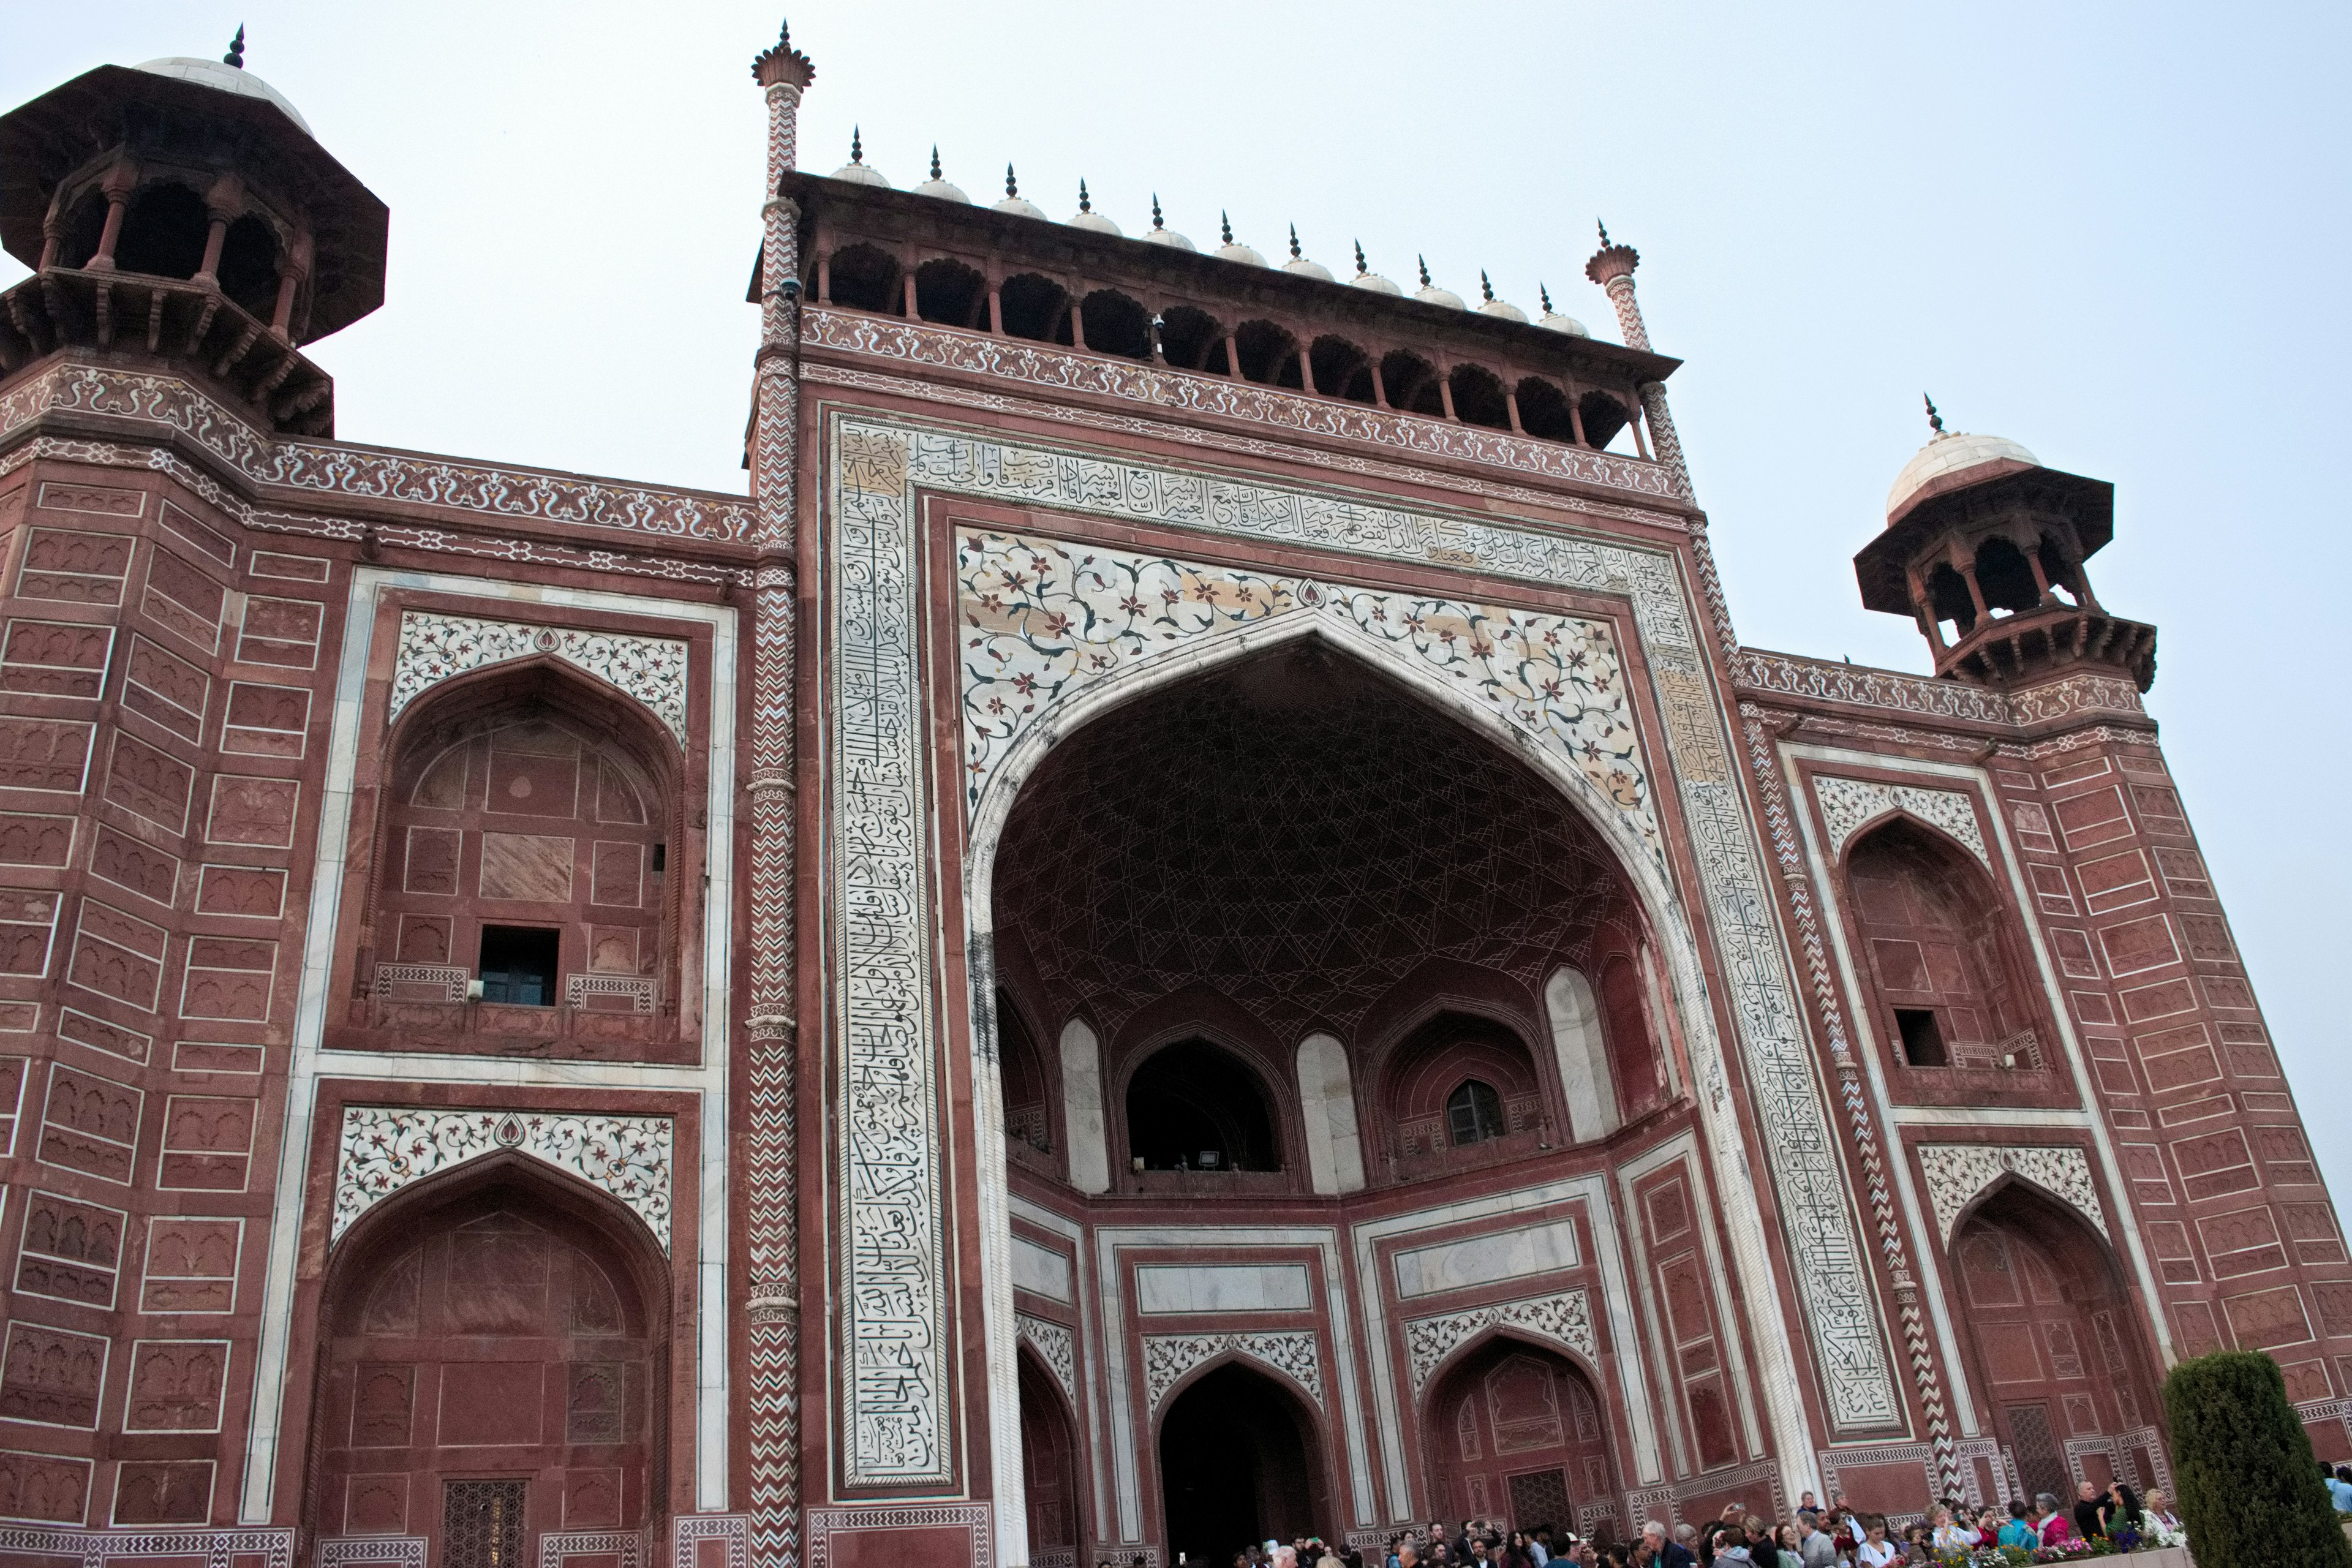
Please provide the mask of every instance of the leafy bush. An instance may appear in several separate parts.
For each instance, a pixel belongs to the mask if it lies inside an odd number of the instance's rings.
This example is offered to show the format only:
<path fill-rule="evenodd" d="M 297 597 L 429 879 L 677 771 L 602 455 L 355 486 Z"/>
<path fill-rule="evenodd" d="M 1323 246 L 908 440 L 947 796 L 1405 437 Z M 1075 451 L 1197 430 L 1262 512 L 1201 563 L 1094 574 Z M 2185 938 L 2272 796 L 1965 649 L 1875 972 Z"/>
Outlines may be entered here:
<path fill-rule="evenodd" d="M 2225 1352 L 2183 1362 L 2173 1368 L 2162 1391 L 2171 1431 L 2178 1506 L 2199 1568 L 2352 1568 L 2352 1552 L 2320 1478 L 2309 1437 L 2288 1400 L 2278 1364 L 2260 1352 Z"/>

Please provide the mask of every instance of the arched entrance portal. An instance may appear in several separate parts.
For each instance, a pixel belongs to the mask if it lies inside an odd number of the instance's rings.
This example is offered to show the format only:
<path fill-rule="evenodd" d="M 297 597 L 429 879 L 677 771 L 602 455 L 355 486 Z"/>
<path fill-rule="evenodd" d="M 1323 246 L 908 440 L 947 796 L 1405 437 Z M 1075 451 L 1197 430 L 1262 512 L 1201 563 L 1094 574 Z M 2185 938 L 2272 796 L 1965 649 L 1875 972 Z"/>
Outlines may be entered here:
<path fill-rule="evenodd" d="M 2071 1497 L 2078 1474 L 2103 1487 L 2130 1446 L 2130 1434 L 2155 1422 L 2158 1407 L 2135 1314 L 2120 1273 L 2102 1238 L 2073 1211 L 2024 1184 L 2011 1183 L 1990 1196 L 1957 1230 L 1953 1244 L 1954 1291 L 1992 1427 L 2012 1456 L 2025 1490 Z"/>
<path fill-rule="evenodd" d="M 1499 1337 L 1464 1359 L 1439 1383 L 1427 1405 L 1430 1424 L 1424 1436 L 1435 1511 L 1444 1517 L 1507 1520 L 1512 1527 L 1531 1530 L 1549 1523 L 1559 1531 L 1576 1528 L 1578 1504 L 1607 1503 L 1617 1492 L 1603 1407 L 1589 1378 L 1567 1358 L 1552 1351 Z"/>
<path fill-rule="evenodd" d="M 344 1244 L 357 1250 L 336 1260 L 322 1313 L 321 1375 L 313 1442 L 312 1529 L 320 1535 L 422 1535 L 438 1568 L 504 1568 L 536 1559 L 538 1536 L 550 1531 L 640 1529 L 656 1500 L 663 1384 L 652 1349 L 660 1335 L 623 1243 L 521 1181 L 491 1178 L 432 1206 L 386 1211 Z"/>
<path fill-rule="evenodd" d="M 1024 1352 L 1018 1360 L 1023 1471 L 1031 1563 L 1075 1562 L 1082 1533 L 1080 1523 L 1078 1444 L 1058 1387 L 1034 1356 Z"/>
<path fill-rule="evenodd" d="M 1158 1445 L 1171 1563 L 1179 1551 L 1195 1563 L 1223 1563 L 1249 1542 L 1285 1541 L 1329 1529 L 1323 1471 L 1311 1422 L 1295 1397 L 1273 1379 L 1240 1363 L 1226 1363 L 1191 1384 L 1172 1400 L 1160 1422 Z"/>

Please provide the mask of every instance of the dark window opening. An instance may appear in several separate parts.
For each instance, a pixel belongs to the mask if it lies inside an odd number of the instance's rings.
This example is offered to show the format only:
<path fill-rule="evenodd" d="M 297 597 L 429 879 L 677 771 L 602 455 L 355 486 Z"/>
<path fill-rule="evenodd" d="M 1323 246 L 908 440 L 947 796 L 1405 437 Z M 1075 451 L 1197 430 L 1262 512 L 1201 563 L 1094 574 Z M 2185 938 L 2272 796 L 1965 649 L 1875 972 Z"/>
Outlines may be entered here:
<path fill-rule="evenodd" d="M 900 315 L 904 313 L 903 293 L 898 285 L 899 267 L 888 255 L 870 246 L 856 245 L 835 254 L 827 265 L 828 302 L 836 306 L 873 312 Z"/>
<path fill-rule="evenodd" d="M 1493 1087 L 1477 1079 L 1468 1079 L 1456 1088 L 1447 1099 L 1446 1110 L 1451 1142 L 1455 1147 L 1478 1142 L 1502 1136 L 1507 1130 L 1500 1097 Z"/>
<path fill-rule="evenodd" d="M 1119 291 L 1105 289 L 1087 295 L 1079 307 L 1087 348 L 1094 352 L 1147 362 L 1151 358 L 1150 313 L 1139 302 Z"/>
<path fill-rule="evenodd" d="M 116 258 L 119 268 L 126 272 L 176 279 L 190 279 L 201 267 L 211 223 L 204 200 L 193 191 L 175 183 L 161 182 L 141 190 L 131 202 L 117 246 Z"/>
<path fill-rule="evenodd" d="M 2013 542 L 2001 537 L 1984 540 L 1976 553 L 1976 571 L 1979 587 L 1990 609 L 2014 612 L 2031 610 L 2040 603 L 2040 594 L 2025 555 Z"/>
<path fill-rule="evenodd" d="M 666 868 L 666 842 L 657 842 L 653 845 L 651 852 L 651 870 L 656 874 L 662 873 Z"/>
<path fill-rule="evenodd" d="M 560 932 L 553 929 L 484 925 L 482 931 L 479 970 L 485 1002 L 535 1006 L 554 1005 L 560 948 Z"/>
<path fill-rule="evenodd" d="M 1574 425 L 1567 395 L 1558 384 L 1539 377 L 1527 377 L 1517 385 L 1517 396 L 1522 429 L 1528 436 L 1571 445 L 1575 439 Z"/>
<path fill-rule="evenodd" d="M 1297 360 L 1297 341 L 1286 331 L 1268 321 L 1243 321 L 1233 334 L 1243 379 L 1258 384 L 1303 389 L 1303 381 Z"/>
<path fill-rule="evenodd" d="M 1511 418 L 1503 383 L 1493 373 L 1475 364 L 1455 365 L 1449 376 L 1457 419 L 1464 423 L 1500 430 L 1511 428 Z"/>
<path fill-rule="evenodd" d="M 1959 637 L 1967 637 L 1973 629 L 1977 617 L 1973 601 L 1964 578 L 1948 563 L 1939 563 L 1928 573 L 1927 588 L 1932 616 L 1938 623 L 1951 623 Z"/>
<path fill-rule="evenodd" d="M 1393 408 L 1425 416 L 1442 417 L 1444 411 L 1436 374 L 1428 361 L 1408 352 L 1400 350 L 1388 353 L 1381 361 L 1381 374 L 1389 404 Z"/>
<path fill-rule="evenodd" d="M 1308 352 L 1315 380 L 1314 390 L 1325 395 L 1365 405 L 1374 403 L 1370 362 L 1363 350 L 1341 338 L 1328 336 L 1316 340 Z"/>
<path fill-rule="evenodd" d="M 1198 309 L 1180 305 L 1163 311 L 1160 334 L 1161 354 L 1166 363 L 1182 369 L 1226 374 L 1223 328 L 1217 321 Z"/>
<path fill-rule="evenodd" d="M 1606 448 L 1618 434 L 1624 430 L 1630 420 L 1628 407 L 1605 391 L 1586 392 L 1579 400 L 1578 406 L 1585 429 L 1588 444 L 1596 449 Z"/>
<path fill-rule="evenodd" d="M 65 221 L 62 238 L 57 256 L 58 266 L 79 269 L 94 258 L 102 237 L 109 205 L 100 189 L 90 188 L 76 198 Z"/>
<path fill-rule="evenodd" d="M 268 222 L 249 213 L 236 219 L 227 228 L 216 275 L 223 293 L 251 315 L 265 321 L 273 319 L 278 285 L 278 245 Z"/>
<path fill-rule="evenodd" d="M 1937 1067 L 1948 1065 L 1948 1052 L 1935 1012 L 1931 1009 L 1896 1008 L 1895 1014 L 1906 1063 L 1914 1067 Z"/>
<path fill-rule="evenodd" d="M 1010 337 L 1069 345 L 1075 342 L 1069 326 L 1069 302 L 1066 290 L 1049 279 L 1034 274 L 1022 274 L 1004 279 L 998 289 L 1003 331 Z"/>
<path fill-rule="evenodd" d="M 981 273 L 961 262 L 948 258 L 935 258 L 921 264 L 915 271 L 917 312 L 923 321 L 965 328 L 986 325 L 986 282 Z"/>
<path fill-rule="evenodd" d="M 2051 539 L 2045 537 L 2039 542 L 2036 552 L 2043 575 L 2050 584 L 2054 595 L 2066 604 L 2080 605 L 2083 596 L 2078 581 L 2062 552 Z"/>
<path fill-rule="evenodd" d="M 1151 1170 L 1205 1169 L 1270 1171 L 1281 1168 L 1271 1106 L 1255 1075 L 1231 1054 L 1202 1040 L 1193 1040 L 1163 1048 L 1140 1066 L 1129 1084 L 1127 1104 L 1129 1152 Z"/>

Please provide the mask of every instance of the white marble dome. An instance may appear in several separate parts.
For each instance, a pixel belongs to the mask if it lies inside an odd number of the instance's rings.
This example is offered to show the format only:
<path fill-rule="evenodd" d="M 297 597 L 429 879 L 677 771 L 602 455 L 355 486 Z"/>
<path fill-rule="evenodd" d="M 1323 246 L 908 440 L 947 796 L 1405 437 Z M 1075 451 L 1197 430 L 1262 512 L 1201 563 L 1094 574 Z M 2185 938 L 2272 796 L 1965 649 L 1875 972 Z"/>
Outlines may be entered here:
<path fill-rule="evenodd" d="M 1433 283 L 1424 283 L 1412 297 L 1423 302 L 1457 310 L 1467 309 L 1461 296 Z"/>
<path fill-rule="evenodd" d="M 1265 257 L 1252 247 L 1234 240 L 1229 218 L 1220 214 L 1223 243 L 1212 254 L 1220 258 L 1246 265 L 1264 267 L 1267 265 Z"/>
<path fill-rule="evenodd" d="M 1396 283 L 1381 275 L 1366 269 L 1359 272 L 1349 280 L 1349 286 L 1389 296 L 1402 296 L 1402 290 Z"/>
<path fill-rule="evenodd" d="M 1092 209 L 1090 195 L 1083 178 L 1079 185 L 1079 210 L 1065 222 L 1067 226 L 1116 237 L 1123 236 L 1123 232 L 1116 222 Z"/>
<path fill-rule="evenodd" d="M 244 97 L 260 100 L 275 106 L 305 133 L 315 136 L 306 120 L 284 95 L 251 72 L 219 60 L 184 57 L 169 57 L 148 61 L 132 68 L 144 72 L 178 79 Z"/>
<path fill-rule="evenodd" d="M 1483 300 L 1476 309 L 1478 312 L 1494 318 L 1526 324 L 1529 319 L 1525 311 L 1518 307 L 1496 296 L 1486 274 L 1482 271 L 1481 278 Z"/>
<path fill-rule="evenodd" d="M 1160 202 L 1155 193 L 1151 200 L 1152 226 L 1140 237 L 1144 242 L 1160 245 L 1188 252 L 1195 251 L 1196 247 L 1186 236 L 1166 227 Z"/>
<path fill-rule="evenodd" d="M 1535 324 L 1574 337 L 1590 337 L 1591 333 L 1587 326 L 1577 319 L 1548 310 Z"/>
<path fill-rule="evenodd" d="M 2020 444 L 2000 437 L 1947 431 L 1938 433 L 1906 463 L 1888 493 L 1885 512 L 1891 518 L 1931 484 L 1971 468 L 2003 462 L 2040 468 L 2039 458 Z"/>
<path fill-rule="evenodd" d="M 944 179 L 936 146 L 933 151 L 929 179 L 913 188 L 913 194 L 970 205 L 970 197 L 961 188 Z"/>
<path fill-rule="evenodd" d="M 992 205 L 992 210 L 1048 222 L 1047 215 L 1034 204 L 1020 196 L 1013 166 L 1008 164 L 1004 197 Z"/>

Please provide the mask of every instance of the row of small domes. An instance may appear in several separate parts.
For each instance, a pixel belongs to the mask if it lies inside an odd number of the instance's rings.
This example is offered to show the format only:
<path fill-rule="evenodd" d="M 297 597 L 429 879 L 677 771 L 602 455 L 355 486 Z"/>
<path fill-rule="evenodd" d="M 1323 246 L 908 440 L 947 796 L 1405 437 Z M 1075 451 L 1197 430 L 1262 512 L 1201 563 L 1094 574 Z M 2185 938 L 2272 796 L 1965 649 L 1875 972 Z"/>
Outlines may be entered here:
<path fill-rule="evenodd" d="M 850 162 L 833 173 L 835 180 L 891 189 L 889 180 L 864 161 L 860 135 L 854 131 Z M 937 148 L 933 149 L 929 178 L 913 188 L 912 194 L 971 205 L 970 195 L 944 177 Z M 1068 226 L 1116 237 L 1124 237 L 1118 223 L 1093 209 L 1084 180 L 1080 181 L 1078 211 L 1066 221 Z M 1223 243 L 1211 254 L 1222 259 L 1258 267 L 1274 266 L 1259 251 L 1234 239 L 1229 219 L 1221 222 Z M 1020 195 L 1012 164 L 1007 166 L 1004 198 L 993 204 L 993 210 L 1043 221 L 1052 221 L 1045 211 Z M 1424 262 L 1418 258 L 1420 285 L 1411 297 L 1426 303 L 1460 310 L 1473 310 L 1459 295 L 1433 284 Z M 1478 313 L 1524 324 L 1531 320 L 1523 310 L 1496 296 L 1490 281 L 1481 271 L 1482 300 L 1475 309 Z M 1328 268 L 1304 256 L 1294 225 L 1290 236 L 1290 259 L 1279 266 L 1283 271 L 1324 281 L 1339 281 Z M 1356 247 L 1356 271 L 1348 285 L 1402 298 L 1405 291 L 1398 284 L 1369 268 L 1360 242 Z M 1198 249 L 1187 237 L 1166 226 L 1156 194 L 1152 201 L 1152 227 L 1139 237 L 1144 241 L 1190 252 Z M 1580 338 L 1591 335 L 1582 322 L 1554 310 L 1546 288 L 1538 288 L 1544 313 L 1534 323 Z"/>

